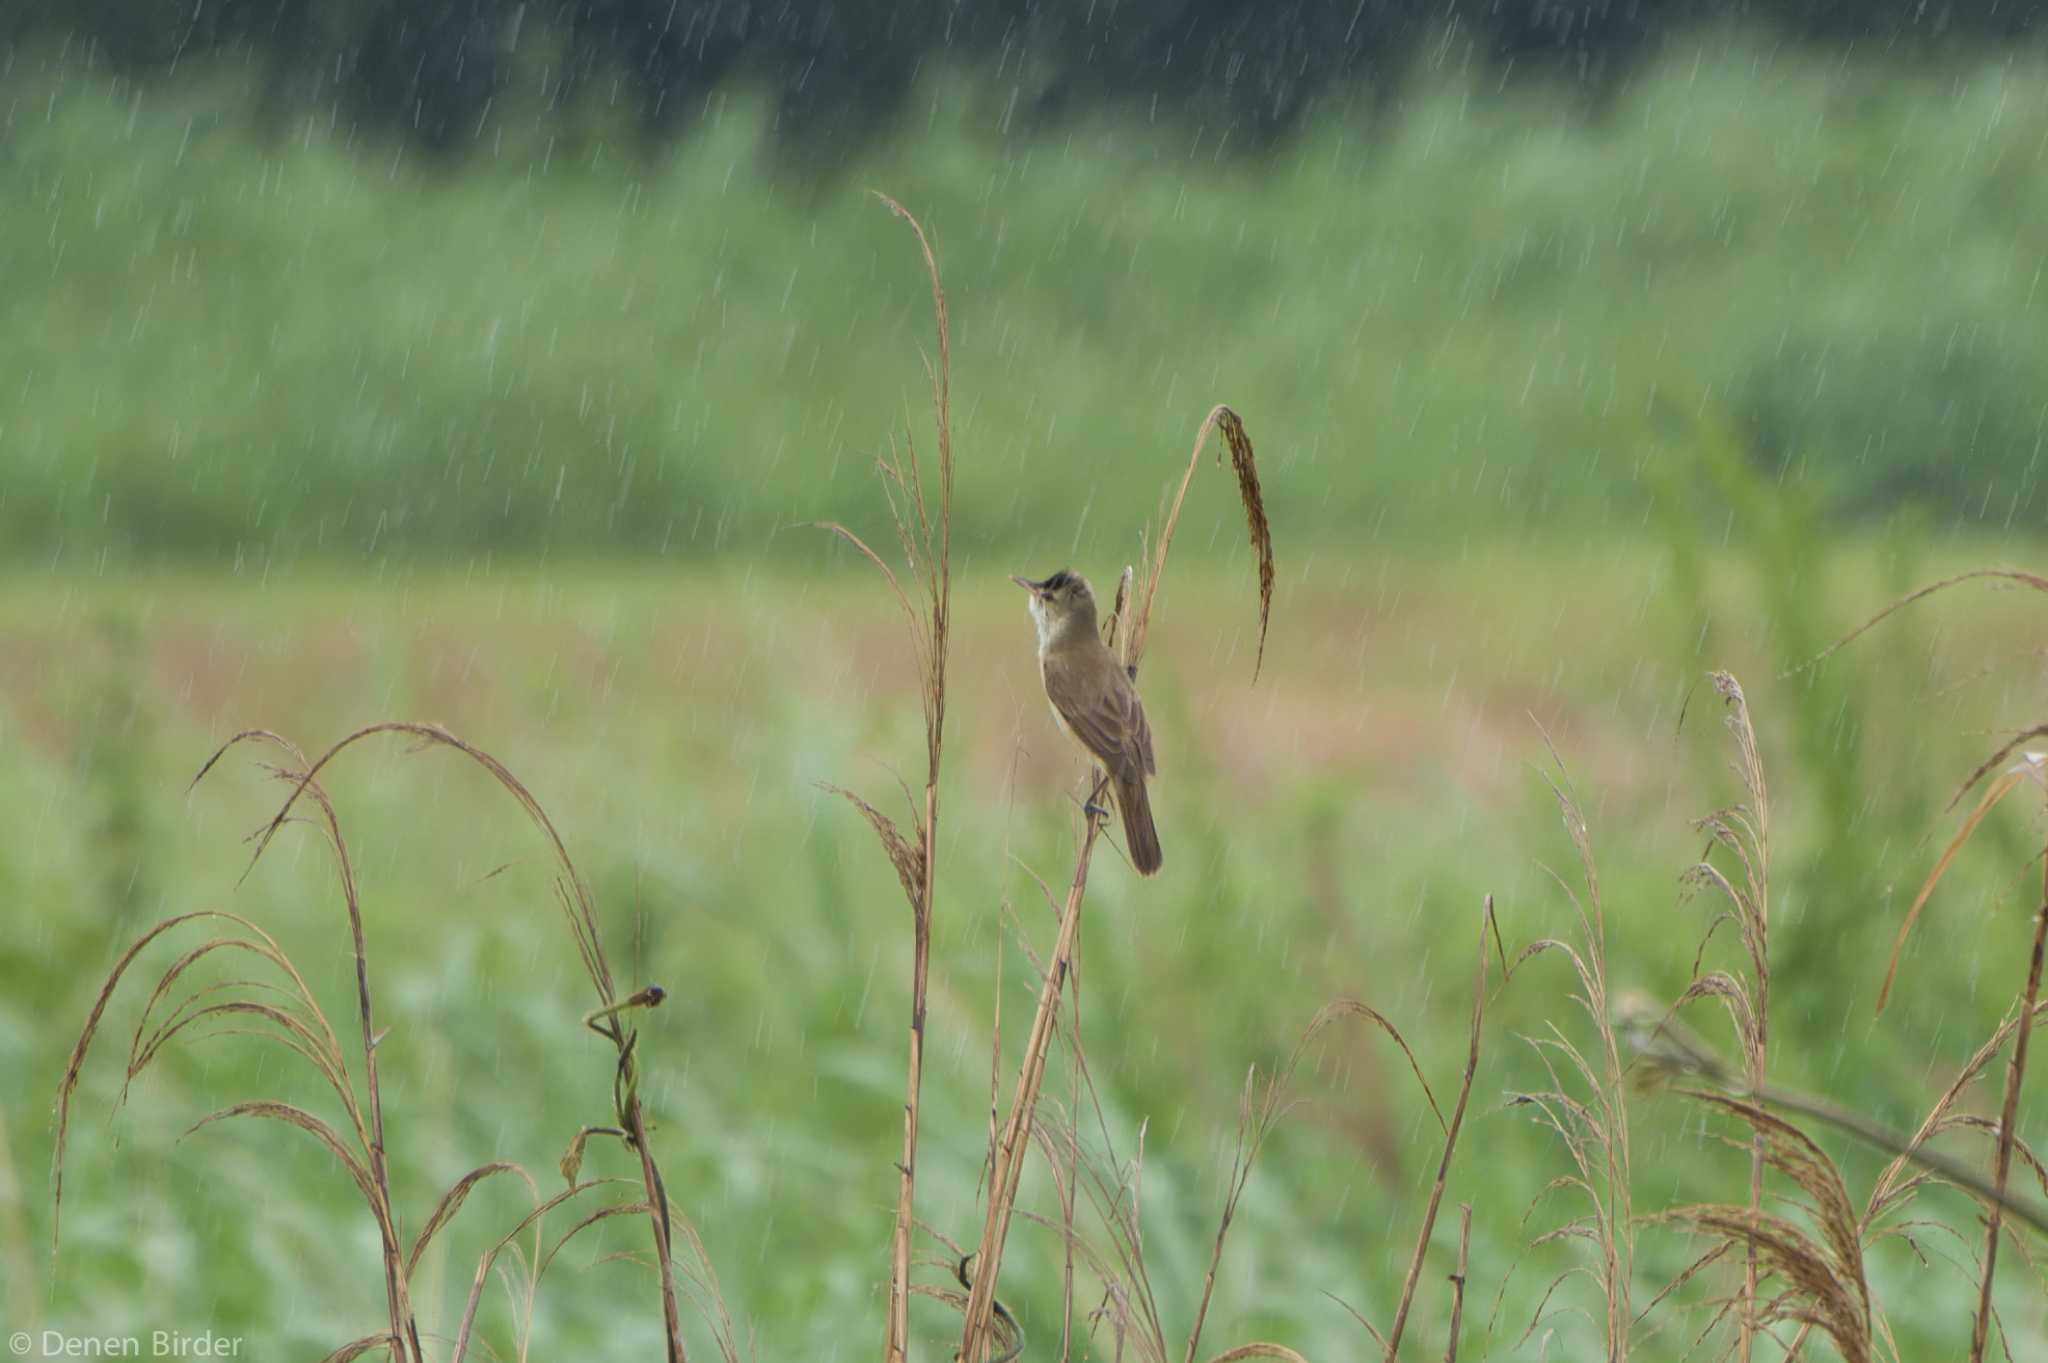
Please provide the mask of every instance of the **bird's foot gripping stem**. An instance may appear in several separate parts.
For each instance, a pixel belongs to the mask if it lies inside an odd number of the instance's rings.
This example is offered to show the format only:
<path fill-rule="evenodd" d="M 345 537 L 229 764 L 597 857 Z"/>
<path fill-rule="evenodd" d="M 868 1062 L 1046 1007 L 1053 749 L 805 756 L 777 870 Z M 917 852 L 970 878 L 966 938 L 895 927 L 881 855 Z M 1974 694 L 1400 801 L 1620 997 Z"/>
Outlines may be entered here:
<path fill-rule="evenodd" d="M 1109 783 L 1106 776 L 1097 773 L 1091 792 L 1083 806 L 1084 814 L 1091 817 L 1106 819 L 1110 817 L 1111 811 L 1103 802 Z"/>

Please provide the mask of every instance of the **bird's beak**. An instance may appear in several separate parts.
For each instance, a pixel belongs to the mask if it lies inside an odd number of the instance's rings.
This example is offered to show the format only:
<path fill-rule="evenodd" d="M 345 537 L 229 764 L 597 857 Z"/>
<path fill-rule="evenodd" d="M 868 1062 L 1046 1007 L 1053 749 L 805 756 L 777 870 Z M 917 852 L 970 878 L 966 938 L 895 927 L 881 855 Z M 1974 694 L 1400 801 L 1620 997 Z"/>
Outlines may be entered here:
<path fill-rule="evenodd" d="M 1012 575 L 1011 580 L 1020 586 L 1033 593 L 1034 596 L 1041 594 L 1043 587 L 1042 582 L 1036 582 L 1019 575 Z"/>

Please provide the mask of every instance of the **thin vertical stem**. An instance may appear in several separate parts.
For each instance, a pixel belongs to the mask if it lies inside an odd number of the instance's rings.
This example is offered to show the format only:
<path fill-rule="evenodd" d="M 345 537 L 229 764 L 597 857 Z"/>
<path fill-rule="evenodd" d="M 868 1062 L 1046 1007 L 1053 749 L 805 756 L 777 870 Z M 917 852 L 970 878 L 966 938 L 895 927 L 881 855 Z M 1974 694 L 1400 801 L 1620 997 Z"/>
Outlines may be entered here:
<path fill-rule="evenodd" d="M 928 770 L 920 844 L 922 867 L 915 888 L 904 878 L 912 899 L 914 942 L 910 1042 L 906 1081 L 905 1128 L 892 1244 L 885 1363 L 904 1363 L 907 1357 L 909 1279 L 922 1062 L 927 1004 L 931 915 L 935 898 L 937 791 L 942 756 L 950 611 L 950 559 L 953 476 L 953 446 L 950 419 L 950 323 L 938 262 L 921 222 L 899 203 L 885 195 L 876 196 L 910 227 L 917 239 L 930 282 L 937 337 L 937 363 L 928 365 L 938 448 L 940 502 L 935 549 L 932 524 L 926 513 L 924 483 L 912 446 L 908 473 L 899 465 L 894 473 L 899 484 L 907 483 L 915 499 L 918 529 L 923 541 L 923 575 L 930 602 L 929 649 L 921 685 L 926 718 Z M 908 547 L 911 532 L 907 521 L 898 521 Z"/>
<path fill-rule="evenodd" d="M 1456 1363 L 1468 1269 L 1468 1256 L 1472 1209 L 1468 1202 L 1460 1205 L 1461 1225 L 1456 1270 L 1450 1279 L 1453 1291 L 1452 1304 L 1444 1363 Z"/>
<path fill-rule="evenodd" d="M 1088 815 L 1054 949 L 1048 963 L 1009 1117 L 993 1154 L 988 1207 L 964 1317 L 959 1363 L 979 1363 L 987 1345 L 996 1280 L 1032 1127 L 1059 998 L 1068 981 L 1092 851 L 1103 829 L 1102 814 Z M 1135 681 L 1152 613 L 1187 488 L 1209 432 L 1221 423 L 1239 474 L 1240 489 L 1261 555 L 1261 617 L 1262 639 L 1271 581 L 1270 542 L 1266 536 L 1250 442 L 1235 411 L 1218 404 L 1205 418 L 1158 543 L 1143 595 L 1124 636 L 1122 654 L 1126 673 Z M 941 371 L 945 370 L 945 331 L 941 315 Z"/>
<path fill-rule="evenodd" d="M 1995 1194 L 1988 1209 L 1979 1302 L 1974 1324 L 1969 1358 L 1972 1363 L 1982 1363 L 1987 1346 L 1997 1254 L 2005 1195 L 2016 1137 L 2016 1119 L 2036 1001 L 2040 994 L 2044 956 L 2044 943 L 2048 943 L 2048 860 L 2044 860 L 2042 902 L 2037 911 L 2024 998 L 2007 1072 L 1993 1179 Z"/>
<path fill-rule="evenodd" d="M 644 1114 L 635 1095 L 627 1103 L 624 1117 L 629 1135 L 640 1160 L 643 1182 L 646 1189 L 656 1251 L 665 1327 L 667 1356 L 671 1363 L 687 1363 L 681 1331 L 679 1305 L 674 1275 L 669 1215 L 665 1191 L 648 1143 Z"/>
<path fill-rule="evenodd" d="M 923 878 L 919 888 L 919 901 L 914 907 L 914 953 L 909 1048 L 907 1067 L 904 1132 L 892 1249 L 889 1310 L 885 1354 L 888 1363 L 901 1363 L 907 1356 L 909 1278 L 922 1062 L 927 1007 L 930 930 L 930 911 L 934 890 L 936 807 L 936 784 L 927 786 L 922 840 Z"/>
<path fill-rule="evenodd" d="M 1754 1236 L 1747 1238 L 1744 1283 L 1744 1299 L 1740 1325 L 1740 1354 L 1745 1363 L 1752 1357 L 1759 1275 L 1756 1242 Z M 1765 1083 L 1765 1050 L 1768 1022 L 1768 974 L 1760 962 L 1756 974 L 1756 1015 L 1754 1021 L 1755 1048 L 1749 1064 L 1751 1092 L 1761 1091 Z M 1763 1135 L 1759 1130 L 1753 1132 L 1749 1195 L 1749 1211 L 1754 1226 L 1762 1215 L 1763 1180 L 1766 1160 Z"/>
<path fill-rule="evenodd" d="M 390 1194 L 381 1109 L 381 1097 L 365 938 L 358 890 L 348 849 L 333 807 L 322 790 L 314 787 L 335 854 L 352 940 L 358 990 L 358 1011 L 364 1057 L 369 1133 L 369 1163 L 382 1245 L 393 1363 L 423 1363 L 417 1343 L 394 1210 Z M 311 768 L 302 778 L 302 786 L 312 784 Z"/>
<path fill-rule="evenodd" d="M 1076 863 L 1055 946 L 1045 973 L 1011 1110 L 996 1150 L 983 1233 L 975 1256 L 974 1277 L 965 1314 L 959 1357 L 962 1363 L 979 1363 L 987 1343 L 995 1287 L 1045 1065 L 1053 1022 L 1074 949 L 1092 850 L 1103 826 L 1100 815 L 1090 814 Z"/>
<path fill-rule="evenodd" d="M 1082 988 L 1079 957 L 1080 945 L 1077 939 L 1069 971 L 1073 1000 L 1069 1027 L 1071 1040 L 1070 1105 L 1067 1152 L 1068 1168 L 1061 1199 L 1063 1256 L 1062 1287 L 1061 1363 L 1071 1363 L 1073 1341 L 1075 1209 L 1080 1164 L 1079 1133 L 1083 1094 Z"/>
<path fill-rule="evenodd" d="M 1387 1363 L 1396 1359 L 1420 1275 L 1423 1259 L 1434 1228 L 1479 1061 L 1486 986 L 1488 934 L 1493 912 L 1492 897 L 1488 895 L 1482 917 L 1467 1057 L 1458 1097 L 1446 1134 L 1438 1169 L 1404 1280 L 1403 1290 L 1386 1341 L 1384 1357 Z"/>
<path fill-rule="evenodd" d="M 1731 674 L 1715 673 L 1715 688 L 1735 710 L 1728 722 L 1736 736 L 1742 776 L 1748 800 L 1747 810 L 1739 808 L 1720 822 L 1732 836 L 1746 866 L 1745 886 L 1735 905 L 1743 921 L 1743 936 L 1751 962 L 1753 999 L 1748 1034 L 1744 1039 L 1750 1090 L 1761 1090 L 1766 1084 L 1770 1004 L 1769 930 L 1770 926 L 1770 803 L 1752 721 L 1741 686 Z M 1759 1258 L 1754 1236 L 1746 1239 L 1743 1296 L 1738 1324 L 1740 1360 L 1749 1363 L 1753 1354 L 1758 1312 Z M 1764 1136 L 1760 1130 L 1753 1132 L 1748 1211 L 1752 1226 L 1760 1224 L 1766 1156 Z"/>

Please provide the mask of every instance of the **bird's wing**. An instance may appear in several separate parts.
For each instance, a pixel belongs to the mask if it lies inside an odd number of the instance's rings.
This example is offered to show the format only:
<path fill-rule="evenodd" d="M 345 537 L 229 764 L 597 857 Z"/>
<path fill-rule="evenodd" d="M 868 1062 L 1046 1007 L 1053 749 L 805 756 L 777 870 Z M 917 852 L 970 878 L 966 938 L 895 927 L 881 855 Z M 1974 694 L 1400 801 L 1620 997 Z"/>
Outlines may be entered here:
<path fill-rule="evenodd" d="M 1142 706 L 1136 694 L 1134 685 L 1127 682 L 1125 688 L 1128 693 L 1130 708 L 1135 717 L 1135 731 L 1136 747 L 1147 775 L 1156 775 L 1157 769 L 1151 733 Z"/>
<path fill-rule="evenodd" d="M 1149 727 L 1135 689 L 1120 668 L 1114 669 L 1115 685 L 1106 689 L 1084 684 L 1086 674 L 1056 651 L 1045 658 L 1044 669 L 1047 695 L 1075 736 L 1119 779 L 1133 781 L 1156 770 Z"/>

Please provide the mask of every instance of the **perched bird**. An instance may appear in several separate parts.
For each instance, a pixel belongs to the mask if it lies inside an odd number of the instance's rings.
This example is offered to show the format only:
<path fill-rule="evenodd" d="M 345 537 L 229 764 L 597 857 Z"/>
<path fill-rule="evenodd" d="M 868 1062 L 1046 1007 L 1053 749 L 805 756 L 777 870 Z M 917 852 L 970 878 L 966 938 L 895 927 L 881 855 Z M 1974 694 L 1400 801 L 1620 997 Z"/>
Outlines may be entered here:
<path fill-rule="evenodd" d="M 1085 578 L 1064 568 L 1039 582 L 1015 575 L 1011 578 L 1030 593 L 1029 608 L 1037 628 L 1042 681 L 1057 723 L 1107 775 L 1121 816 L 1130 861 L 1141 874 L 1150 876 L 1161 868 L 1162 855 L 1148 800 L 1145 778 L 1157 772 L 1149 726 L 1130 675 L 1101 639 L 1094 596 Z"/>

